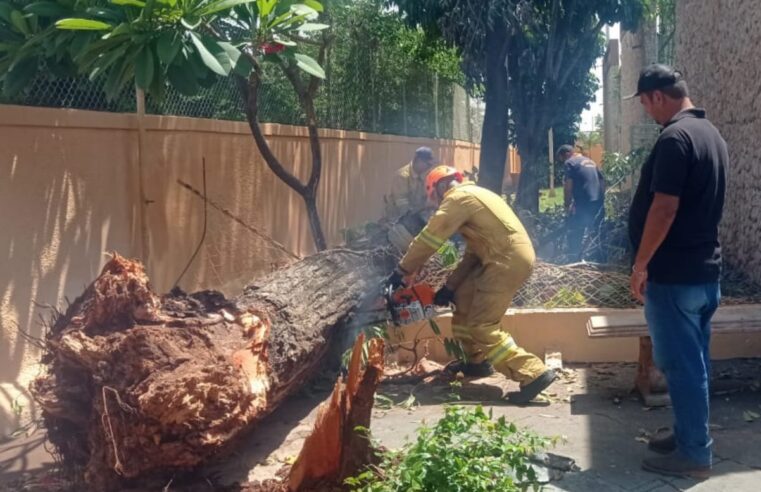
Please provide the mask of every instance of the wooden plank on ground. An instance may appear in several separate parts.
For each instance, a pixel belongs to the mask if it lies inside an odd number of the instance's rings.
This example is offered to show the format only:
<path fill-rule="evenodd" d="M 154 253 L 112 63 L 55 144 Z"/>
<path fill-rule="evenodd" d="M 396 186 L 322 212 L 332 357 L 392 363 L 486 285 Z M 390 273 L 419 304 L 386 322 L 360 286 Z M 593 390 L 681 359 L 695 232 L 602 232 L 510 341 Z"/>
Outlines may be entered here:
<path fill-rule="evenodd" d="M 620 337 L 637 337 L 648 336 L 647 324 L 642 309 L 630 309 L 610 314 L 591 316 L 587 323 L 588 336 L 595 338 Z M 723 306 L 718 309 L 712 320 L 712 334 L 752 333 L 761 331 L 761 305 L 753 304 L 751 305 L 743 305 Z"/>

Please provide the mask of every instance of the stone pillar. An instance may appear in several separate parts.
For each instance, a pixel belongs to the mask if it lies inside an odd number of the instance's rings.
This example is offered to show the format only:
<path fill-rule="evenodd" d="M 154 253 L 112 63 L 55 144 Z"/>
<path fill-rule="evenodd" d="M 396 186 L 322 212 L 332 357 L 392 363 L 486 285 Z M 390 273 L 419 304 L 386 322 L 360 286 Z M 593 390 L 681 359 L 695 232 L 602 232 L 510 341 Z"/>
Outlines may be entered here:
<path fill-rule="evenodd" d="M 636 32 L 622 31 L 621 48 L 621 82 L 620 87 L 622 98 L 636 92 L 637 81 L 640 71 L 646 66 L 657 61 L 657 32 L 655 22 L 644 22 Z M 620 146 L 621 152 L 626 153 L 650 144 L 654 134 L 657 138 L 657 127 L 644 111 L 638 99 L 621 100 L 621 119 Z"/>
<path fill-rule="evenodd" d="M 604 133 L 604 148 L 606 152 L 621 152 L 621 140 L 620 136 L 621 130 L 621 98 L 620 75 L 619 52 L 619 42 L 616 38 L 608 41 L 603 61 L 603 111 Z"/>

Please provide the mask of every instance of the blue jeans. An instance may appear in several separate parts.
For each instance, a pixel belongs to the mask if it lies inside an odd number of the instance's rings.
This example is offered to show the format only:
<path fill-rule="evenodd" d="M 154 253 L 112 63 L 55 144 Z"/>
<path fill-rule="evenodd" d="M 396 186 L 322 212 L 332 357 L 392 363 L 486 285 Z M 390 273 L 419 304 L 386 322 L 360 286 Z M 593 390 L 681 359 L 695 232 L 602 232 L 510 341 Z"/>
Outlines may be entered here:
<path fill-rule="evenodd" d="M 656 365 L 663 373 L 666 379 L 671 398 L 674 415 L 674 430 L 678 451 L 684 456 L 701 465 L 710 465 L 712 461 L 712 440 L 709 434 L 709 388 L 711 364 L 709 347 L 710 341 L 710 321 L 718 306 L 720 298 L 720 288 L 718 283 L 688 285 L 684 284 L 663 284 L 648 282 L 646 287 L 645 304 L 645 314 L 653 344 L 653 357 Z"/>
<path fill-rule="evenodd" d="M 570 262 L 578 262 L 582 260 L 584 256 L 584 240 L 587 236 L 592 246 L 588 252 L 593 261 L 600 261 L 599 256 L 601 239 L 600 235 L 602 222 L 604 218 L 604 208 L 601 201 L 582 206 L 577 206 L 574 214 L 568 217 L 568 254 Z"/>

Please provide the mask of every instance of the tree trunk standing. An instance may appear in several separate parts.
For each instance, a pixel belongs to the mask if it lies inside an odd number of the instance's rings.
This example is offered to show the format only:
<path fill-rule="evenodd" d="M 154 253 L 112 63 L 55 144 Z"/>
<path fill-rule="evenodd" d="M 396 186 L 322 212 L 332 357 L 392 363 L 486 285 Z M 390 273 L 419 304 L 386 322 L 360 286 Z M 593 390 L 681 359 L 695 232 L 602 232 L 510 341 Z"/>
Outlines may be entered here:
<path fill-rule="evenodd" d="M 316 200 L 316 189 L 303 196 L 310 226 L 311 233 L 314 240 L 317 251 L 322 251 L 327 249 L 327 243 L 323 233 L 322 227 Z"/>
<path fill-rule="evenodd" d="M 307 381 L 322 364 L 336 330 L 368 295 L 380 295 L 381 280 L 393 266 L 382 257 L 336 249 L 311 256 L 252 284 L 232 302 L 216 292 L 154 294 L 141 264 L 117 256 L 107 263 L 101 274 L 53 325 L 46 340 L 45 374 L 33 382 L 32 391 L 41 409 L 50 440 L 66 465 L 82 471 L 89 491 L 120 490 L 127 486 L 150 491 L 145 481 L 160 480 L 163 484 L 176 472 L 190 470 L 223 451 Z"/>
<path fill-rule="evenodd" d="M 509 145 L 508 138 L 508 75 L 506 65 L 506 60 L 508 37 L 506 27 L 499 22 L 495 22 L 493 28 L 488 31 L 486 40 L 487 52 L 485 91 L 485 111 L 481 143 L 481 150 L 479 168 L 479 184 L 501 195 L 506 159 Z"/>
<path fill-rule="evenodd" d="M 293 74 L 286 73 L 294 84 L 307 117 L 309 133 L 310 148 L 312 156 L 312 167 L 308 183 L 304 185 L 301 181 L 287 170 L 283 166 L 274 154 L 264 136 L 258 121 L 258 92 L 260 81 L 258 73 L 254 71 L 248 80 L 241 77 L 236 79 L 244 101 L 244 105 L 249 126 L 257 146 L 265 162 L 275 175 L 304 199 L 314 243 L 317 251 L 323 251 L 328 247 L 322 228 L 316 203 L 317 189 L 321 175 L 321 155 L 319 138 L 313 104 L 309 105 L 304 101 L 313 101 L 313 95 L 316 89 L 312 90 L 311 83 L 309 89 L 297 87 L 292 78 Z"/>
<path fill-rule="evenodd" d="M 542 136 L 547 134 L 539 131 L 533 131 L 525 126 L 522 132 L 519 124 L 516 120 L 517 145 L 521 160 L 521 170 L 516 200 L 517 206 L 521 209 L 535 213 L 539 212 L 539 191 L 542 185 L 541 176 L 546 159 L 544 157 L 544 148 Z"/>

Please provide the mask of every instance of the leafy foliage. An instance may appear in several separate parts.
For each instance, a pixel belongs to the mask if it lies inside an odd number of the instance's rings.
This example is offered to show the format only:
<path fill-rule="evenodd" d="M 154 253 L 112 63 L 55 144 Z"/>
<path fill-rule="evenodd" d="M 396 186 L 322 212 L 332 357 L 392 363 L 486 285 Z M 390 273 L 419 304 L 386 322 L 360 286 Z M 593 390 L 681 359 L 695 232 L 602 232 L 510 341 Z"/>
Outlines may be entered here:
<path fill-rule="evenodd" d="M 316 77 L 324 77 L 324 71 L 313 58 L 299 51 L 297 40 L 309 40 L 315 33 L 329 27 L 314 22 L 323 8 L 316 0 L 306 0 L 302 3 L 290 0 L 53 0 L 28 3 L 17 0 L 1 0 L 0 5 L 0 38 L 7 43 L 0 52 L 0 68 L 5 68 L 1 81 L 7 95 L 20 90 L 36 73 L 43 59 L 48 67 L 78 71 L 92 78 L 106 76 L 105 92 L 112 97 L 134 80 L 137 86 L 159 98 L 169 83 L 183 94 L 192 95 L 214 83 L 217 76 L 228 76 L 234 73 L 247 77 L 256 65 L 264 61 L 287 62 Z"/>
<path fill-rule="evenodd" d="M 419 23 L 461 49 L 466 73 L 471 87 L 485 87 L 488 120 L 491 106 L 501 106 L 494 111 L 510 113 L 511 132 L 521 154 L 522 168 L 517 204 L 530 211 L 537 212 L 541 174 L 545 163 L 546 136 L 549 128 L 570 128 L 577 124 L 579 115 L 591 100 L 597 88 L 597 82 L 589 71 L 603 50 L 602 27 L 621 21 L 627 27 L 635 25 L 653 0 L 592 0 L 581 2 L 566 0 L 396 0 L 411 22 Z M 504 168 L 504 137 L 501 128 L 497 134 L 489 135 L 485 126 L 480 169 L 483 177 L 489 176 L 489 185 L 493 187 L 501 184 Z M 484 124 L 502 124 L 499 115 Z M 501 80 L 503 66 L 507 66 L 507 81 Z"/>
<path fill-rule="evenodd" d="M 495 419 L 480 406 L 471 409 L 452 405 L 446 409 L 445 416 L 432 428 L 422 427 L 415 442 L 398 451 L 389 451 L 381 454 L 381 463 L 376 469 L 368 470 L 355 477 L 347 479 L 346 484 L 355 491 L 372 492 L 422 491 L 427 492 L 467 491 L 476 492 L 497 490 L 504 491 L 519 491 L 532 486 L 538 490 L 537 477 L 529 462 L 532 455 L 550 445 L 552 441 L 529 432 L 522 431 L 503 417 Z"/>

